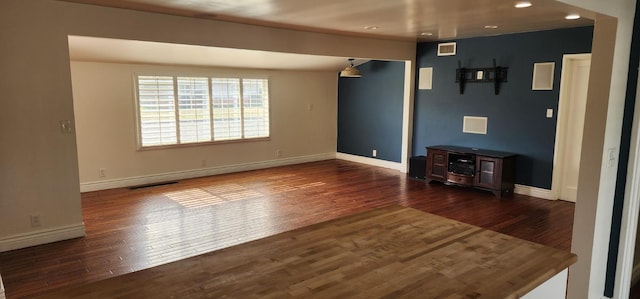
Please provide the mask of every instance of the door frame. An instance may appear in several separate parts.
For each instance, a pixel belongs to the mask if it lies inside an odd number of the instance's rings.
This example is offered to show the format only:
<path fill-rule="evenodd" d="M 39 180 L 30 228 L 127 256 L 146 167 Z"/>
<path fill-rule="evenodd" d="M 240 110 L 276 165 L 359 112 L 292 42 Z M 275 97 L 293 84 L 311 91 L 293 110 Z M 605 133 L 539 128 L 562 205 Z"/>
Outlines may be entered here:
<path fill-rule="evenodd" d="M 559 199 L 561 192 L 561 188 L 563 181 L 562 174 L 564 170 L 565 160 L 564 153 L 566 145 L 566 139 L 568 127 L 568 121 L 570 113 L 568 110 L 572 75 L 571 71 L 575 62 L 587 60 L 591 60 L 591 53 L 584 53 L 582 54 L 567 54 L 563 55 L 561 74 L 559 96 L 559 101 L 557 111 L 556 133 L 554 147 L 553 167 L 552 176 L 551 195 L 554 200 Z"/>

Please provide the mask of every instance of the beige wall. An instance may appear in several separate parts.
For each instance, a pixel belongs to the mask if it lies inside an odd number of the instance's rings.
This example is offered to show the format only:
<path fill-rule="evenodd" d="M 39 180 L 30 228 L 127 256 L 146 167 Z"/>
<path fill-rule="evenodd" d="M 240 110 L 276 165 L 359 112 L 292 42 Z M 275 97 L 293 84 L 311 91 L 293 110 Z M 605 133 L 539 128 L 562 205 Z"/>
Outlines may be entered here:
<path fill-rule="evenodd" d="M 53 232 L 68 226 L 81 225 L 78 164 L 75 134 L 61 134 L 58 121 L 74 119 L 67 35 L 94 36 L 299 53 L 415 61 L 415 43 L 361 38 L 339 37 L 326 34 L 308 33 L 130 11 L 44 0 L 1 0 L 0 5 L 0 82 L 2 113 L 0 120 L 0 134 L 2 138 L 0 172 L 0 251 L 7 248 L 2 245 L 15 238 L 35 236 L 35 243 L 44 241 L 37 232 Z M 579 193 L 576 215 L 573 246 L 579 257 L 579 263 L 570 273 L 569 298 L 596 298 L 602 295 L 608 238 L 615 181 L 615 169 L 602 167 L 604 149 L 619 147 L 620 132 L 635 0 L 561 0 L 567 3 L 617 18 L 614 55 L 592 56 L 592 63 L 599 59 L 612 65 L 611 74 L 601 74 L 593 79 L 610 81 L 611 91 L 597 102 L 592 111 L 595 121 L 590 124 L 591 131 L 585 129 L 585 136 L 595 135 L 584 142 L 581 166 L 594 163 L 582 169 L 597 172 L 595 176 L 580 177 L 579 188 L 588 187 Z M 41 212 L 43 226 L 34 230 L 29 224 L 29 214 Z"/>
<path fill-rule="evenodd" d="M 159 174 L 181 172 L 241 164 L 296 158 L 335 153 L 336 148 L 337 90 L 337 72 L 273 71 L 217 69 L 212 68 L 182 67 L 85 62 L 71 62 L 71 68 L 80 178 L 81 184 L 145 177 Z M 269 79 L 271 126 L 271 137 L 269 141 L 239 142 L 165 149 L 137 151 L 133 77 L 134 73 L 193 76 L 225 76 L 264 77 Z M 105 168 L 106 178 L 99 178 L 99 168 Z M 277 158 L 276 150 L 281 150 L 282 156 Z M 202 167 L 202 159 L 207 161 L 206 167 Z M 312 105 L 312 110 L 307 109 Z"/>
<path fill-rule="evenodd" d="M 572 251 L 578 255 L 578 262 L 570 268 L 568 298 L 601 298 L 604 291 L 606 268 L 616 177 L 616 167 L 607 167 L 606 156 L 607 149 L 613 149 L 617 156 L 620 144 L 620 137 L 627 79 L 630 48 L 636 0 L 615 0 L 611 1 L 589 0 L 560 0 L 564 2 L 600 13 L 596 19 L 594 36 L 592 60 L 589 84 L 578 188 L 578 195 L 575 212 L 573 230 Z M 628 290 L 620 280 L 621 275 L 617 275 L 615 296 L 625 297 L 621 291 Z M 627 194 L 624 207 L 629 205 L 629 198 Z M 624 261 L 620 261 L 631 265 L 633 261 Z M 631 160 L 635 159 L 632 148 Z M 622 269 L 619 262 L 618 270 Z"/>
<path fill-rule="evenodd" d="M 75 134 L 62 134 L 59 126 L 60 120 L 74 120 L 73 101 L 67 35 L 78 35 L 142 40 L 311 54 L 415 61 L 415 43 L 362 38 L 354 38 L 245 25 L 116 9 L 48 0 L 1 0 L 0 5 L 0 79 L 1 102 L 0 133 L 2 137 L 0 172 L 0 251 L 82 235 L 78 159 Z M 29 214 L 40 213 L 42 227 L 31 228 Z"/>

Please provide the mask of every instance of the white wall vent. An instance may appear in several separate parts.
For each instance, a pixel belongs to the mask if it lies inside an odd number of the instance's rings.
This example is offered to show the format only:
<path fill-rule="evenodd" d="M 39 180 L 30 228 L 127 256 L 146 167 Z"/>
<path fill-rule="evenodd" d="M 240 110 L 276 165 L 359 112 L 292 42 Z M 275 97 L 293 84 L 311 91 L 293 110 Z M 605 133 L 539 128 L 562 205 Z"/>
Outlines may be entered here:
<path fill-rule="evenodd" d="M 432 88 L 432 84 L 433 68 L 431 67 L 428 67 L 424 68 L 420 68 L 419 71 L 419 82 L 418 86 L 419 86 L 418 90 L 431 90 Z"/>
<path fill-rule="evenodd" d="M 456 42 L 451 42 L 447 43 L 442 43 L 438 44 L 438 47 L 437 56 L 451 56 L 456 55 Z"/>
<path fill-rule="evenodd" d="M 466 133 L 478 134 L 482 134 L 487 135 L 487 126 L 488 118 L 486 117 L 464 116 L 463 123 L 463 132 Z"/>

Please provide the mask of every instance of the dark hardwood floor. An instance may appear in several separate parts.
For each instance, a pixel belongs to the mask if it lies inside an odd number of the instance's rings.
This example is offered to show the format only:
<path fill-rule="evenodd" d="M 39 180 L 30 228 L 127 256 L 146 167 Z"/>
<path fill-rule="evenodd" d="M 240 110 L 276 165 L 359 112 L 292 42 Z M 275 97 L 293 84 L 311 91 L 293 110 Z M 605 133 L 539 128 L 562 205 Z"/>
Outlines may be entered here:
<path fill-rule="evenodd" d="M 629 299 L 640 299 L 640 283 L 635 283 L 634 285 L 633 283 L 630 289 Z"/>
<path fill-rule="evenodd" d="M 574 203 L 551 201 L 516 194 L 498 199 L 488 192 L 442 185 L 438 183 L 426 184 L 396 171 L 338 160 L 326 161 L 179 181 L 175 184 L 132 190 L 125 188 L 86 193 L 81 196 L 87 237 L 0 253 L 0 270 L 8 298 L 26 297 L 63 286 L 95 281 L 148 268 L 320 222 L 392 204 L 399 204 L 564 250 L 570 250 Z"/>

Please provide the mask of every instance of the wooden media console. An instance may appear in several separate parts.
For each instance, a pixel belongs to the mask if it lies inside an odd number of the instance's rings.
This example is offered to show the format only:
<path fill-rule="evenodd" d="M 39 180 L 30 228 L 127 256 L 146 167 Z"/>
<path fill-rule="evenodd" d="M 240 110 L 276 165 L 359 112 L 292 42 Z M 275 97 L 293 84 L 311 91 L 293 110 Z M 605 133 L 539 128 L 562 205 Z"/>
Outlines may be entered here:
<path fill-rule="evenodd" d="M 426 147 L 427 152 L 426 165 L 426 181 L 438 181 L 448 184 L 475 188 L 490 191 L 500 199 L 503 193 L 513 193 L 514 185 L 514 174 L 515 154 L 504 152 L 463 147 L 439 145 Z"/>

